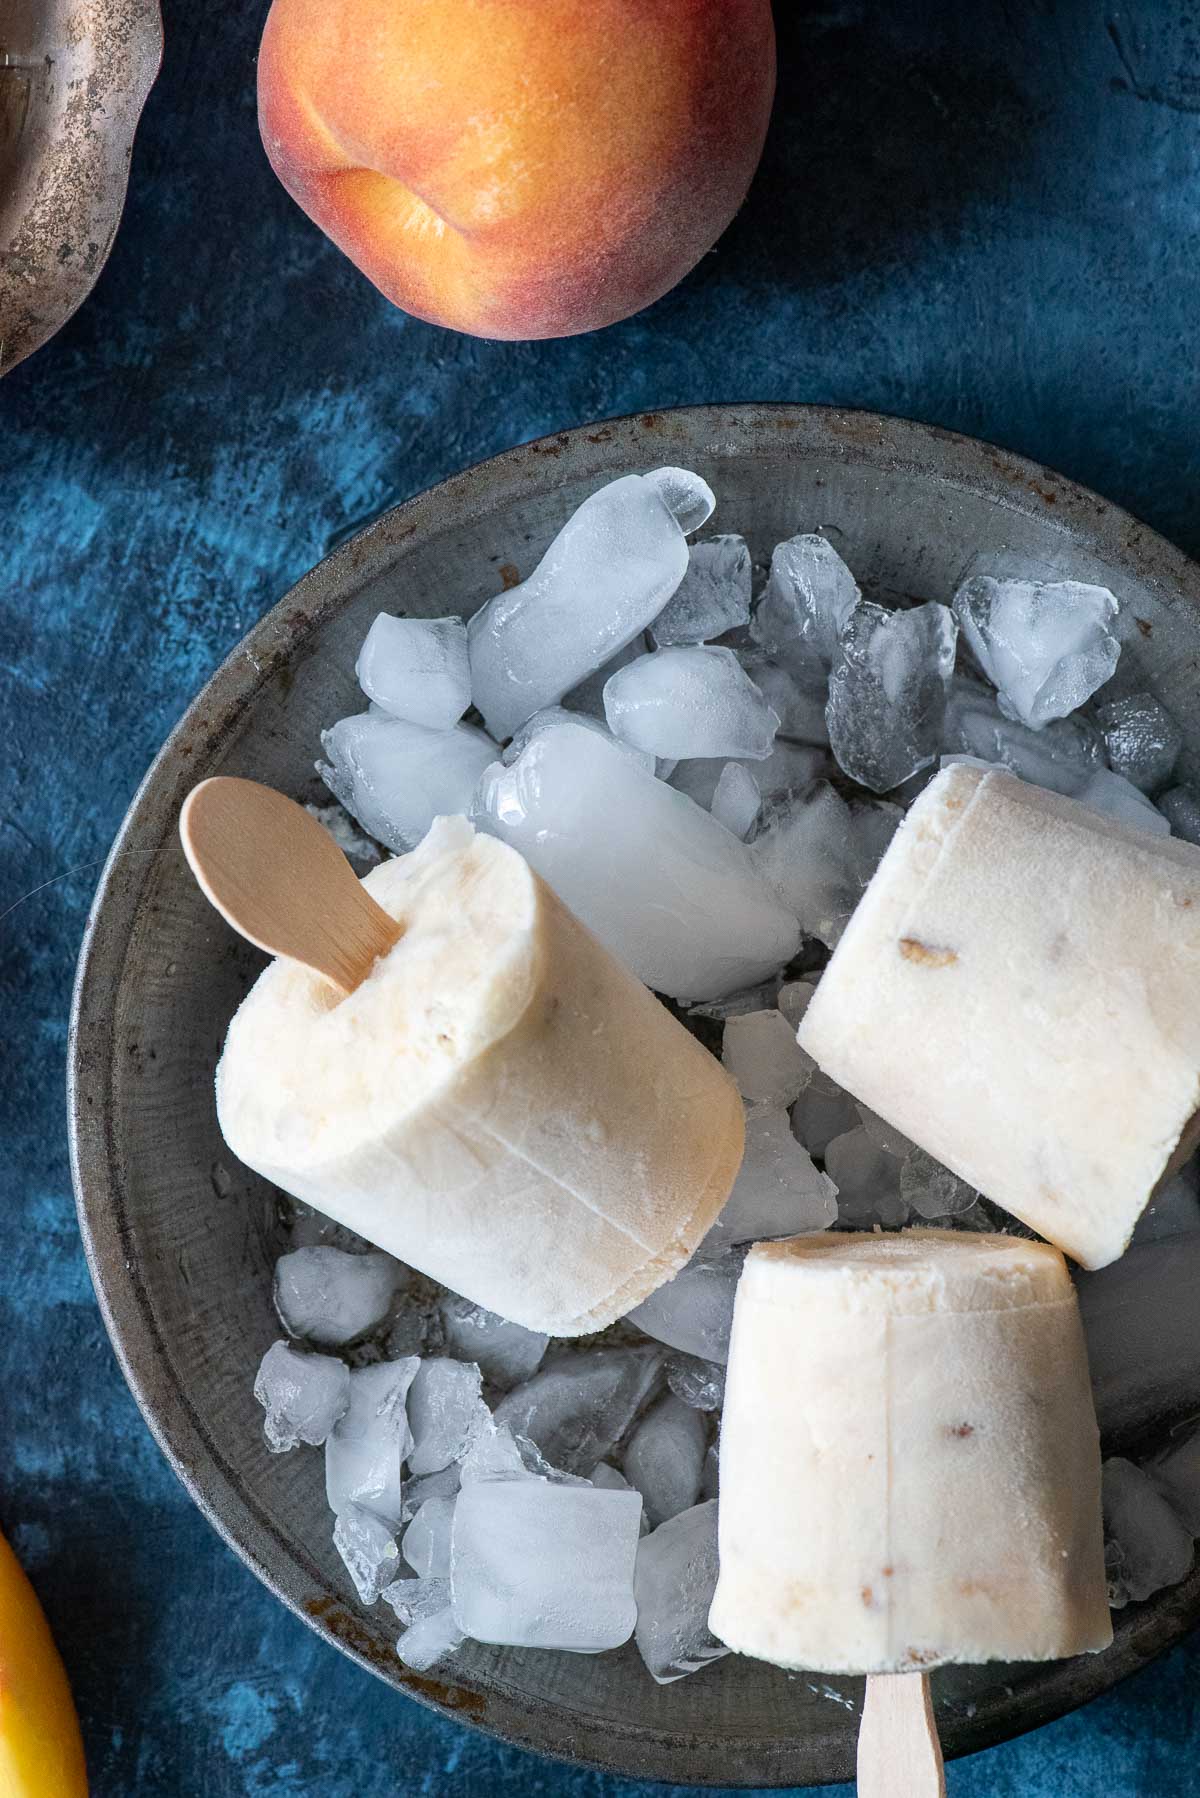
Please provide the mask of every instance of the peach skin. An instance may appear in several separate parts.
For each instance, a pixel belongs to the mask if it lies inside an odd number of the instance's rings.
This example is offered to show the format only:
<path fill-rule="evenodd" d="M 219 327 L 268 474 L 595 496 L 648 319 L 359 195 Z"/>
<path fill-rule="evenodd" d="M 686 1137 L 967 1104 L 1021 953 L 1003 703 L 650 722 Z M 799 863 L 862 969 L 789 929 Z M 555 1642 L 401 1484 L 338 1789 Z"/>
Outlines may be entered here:
<path fill-rule="evenodd" d="M 419 317 L 468 333 L 498 339 L 530 339 L 583 333 L 626 317 L 665 293 L 693 267 L 734 216 L 759 160 L 774 89 L 774 36 L 769 0 L 274 0 L 263 35 L 259 65 L 259 124 L 270 161 L 289 193 L 392 302 Z"/>
<path fill-rule="evenodd" d="M 88 1787 L 79 1727 L 66 1675 L 39 1602 L 8 1544 L 0 1535 L 0 1793 L 5 1798 L 87 1798 Z"/>

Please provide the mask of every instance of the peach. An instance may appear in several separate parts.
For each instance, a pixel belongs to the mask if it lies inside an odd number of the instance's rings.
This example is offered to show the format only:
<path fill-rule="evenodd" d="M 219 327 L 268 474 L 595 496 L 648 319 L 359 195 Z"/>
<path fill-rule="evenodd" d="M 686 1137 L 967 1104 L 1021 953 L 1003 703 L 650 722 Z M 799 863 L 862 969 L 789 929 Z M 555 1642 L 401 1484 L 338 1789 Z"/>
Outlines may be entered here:
<path fill-rule="evenodd" d="M 66 1675 L 41 1607 L 11 1548 L 0 1535 L 0 1792 L 7 1798 L 87 1798 L 88 1787 L 79 1727 Z"/>
<path fill-rule="evenodd" d="M 527 339 L 573 334 L 604 326 L 643 308 L 678 282 L 718 237 L 741 203 L 761 153 L 774 87 L 774 38 L 769 0 L 273 0 L 261 45 L 258 117 L 267 154 L 286 189 L 392 302 L 424 319 L 490 338 Z"/>

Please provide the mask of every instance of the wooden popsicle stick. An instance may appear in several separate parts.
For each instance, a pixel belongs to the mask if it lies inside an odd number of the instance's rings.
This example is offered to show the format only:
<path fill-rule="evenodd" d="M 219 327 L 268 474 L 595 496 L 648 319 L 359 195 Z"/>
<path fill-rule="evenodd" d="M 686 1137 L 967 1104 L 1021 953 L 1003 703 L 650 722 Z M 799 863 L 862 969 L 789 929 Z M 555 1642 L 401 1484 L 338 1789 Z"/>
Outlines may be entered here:
<path fill-rule="evenodd" d="M 402 929 L 365 891 L 331 834 L 299 804 L 261 783 L 233 777 L 216 777 L 201 782 L 188 796 L 181 811 L 180 830 L 185 855 L 206 897 L 239 934 L 271 954 L 286 956 L 313 969 L 344 993 L 352 992 L 402 935 Z"/>
<path fill-rule="evenodd" d="M 868 1675 L 858 1743 L 857 1786 L 859 1798 L 945 1798 L 946 1789 L 942 1753 L 931 1699 L 929 1676 L 923 1673 Z"/>

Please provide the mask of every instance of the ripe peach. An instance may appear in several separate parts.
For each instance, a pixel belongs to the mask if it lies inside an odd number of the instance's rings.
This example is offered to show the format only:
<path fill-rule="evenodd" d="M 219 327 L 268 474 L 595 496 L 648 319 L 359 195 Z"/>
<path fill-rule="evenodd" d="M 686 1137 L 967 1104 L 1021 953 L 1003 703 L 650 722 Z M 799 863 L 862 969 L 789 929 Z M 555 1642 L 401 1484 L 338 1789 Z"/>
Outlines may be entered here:
<path fill-rule="evenodd" d="M 0 1792 L 7 1798 L 87 1798 L 88 1789 L 79 1727 L 66 1675 L 39 1602 L 7 1542 L 0 1535 Z"/>
<path fill-rule="evenodd" d="M 676 284 L 723 231 L 743 198 L 761 152 L 774 88 L 774 38 L 769 0 L 274 0 L 262 40 L 259 68 L 259 123 L 269 159 L 291 195 L 392 301 L 422 318 L 478 335 L 512 340 L 567 335 L 601 327 L 642 308 Z"/>

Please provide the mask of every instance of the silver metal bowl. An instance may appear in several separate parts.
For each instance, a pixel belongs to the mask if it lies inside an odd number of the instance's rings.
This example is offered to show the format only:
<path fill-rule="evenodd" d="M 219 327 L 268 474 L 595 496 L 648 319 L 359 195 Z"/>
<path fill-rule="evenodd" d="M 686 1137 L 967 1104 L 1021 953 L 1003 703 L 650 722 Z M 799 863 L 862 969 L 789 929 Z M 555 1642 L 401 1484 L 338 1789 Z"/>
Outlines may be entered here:
<path fill-rule="evenodd" d="M 163 37 L 158 0 L 5 0 L 0 9 L 0 376 L 9 371 L 56 332 L 88 295 L 104 266 L 123 211 L 134 131 L 161 60 Z"/>
<path fill-rule="evenodd" d="M 70 1101 L 74 1179 L 89 1262 L 110 1335 L 149 1425 L 199 1506 L 258 1576 L 321 1634 L 390 1684 L 449 1715 L 528 1747 L 636 1777 L 701 1784 L 802 1785 L 850 1778 L 861 1690 L 857 1681 L 792 1675 L 734 1656 L 669 1687 L 653 1685 L 632 1647 L 599 1658 L 471 1646 L 425 1677 L 397 1662 L 390 1612 L 358 1605 L 332 1547 L 319 1456 L 268 1454 L 251 1385 L 259 1357 L 279 1331 L 270 1303 L 270 1266 L 281 1245 L 272 1191 L 233 1162 L 218 1135 L 210 1083 L 227 1020 L 261 963 L 211 912 L 184 865 L 175 829 L 182 799 L 197 779 L 220 772 L 252 775 L 300 796 L 310 789 L 319 728 L 357 704 L 353 660 L 368 623 L 380 607 L 426 616 L 473 608 L 534 563 L 559 524 L 590 489 L 619 473 L 671 462 L 698 469 L 718 493 L 717 526 L 745 532 L 757 557 L 800 526 L 825 529 L 872 591 L 946 600 L 972 565 L 1070 572 L 1111 586 L 1122 602 L 1122 682 L 1153 688 L 1187 730 L 1186 771 L 1199 770 L 1200 572 L 1172 547 L 1117 509 L 1056 475 L 978 442 L 876 415 L 795 407 L 726 406 L 645 415 L 564 433 L 503 454 L 390 511 L 307 574 L 228 659 L 174 730 L 134 800 L 101 882 L 83 946 L 72 1027 Z M 1041 1666 L 947 1669 L 933 1678 L 947 1753 L 974 1752 L 1080 1705 L 1176 1642 L 1200 1617 L 1200 1571 L 1180 1586 L 1117 1616 L 1115 1644 L 1104 1655 Z"/>

